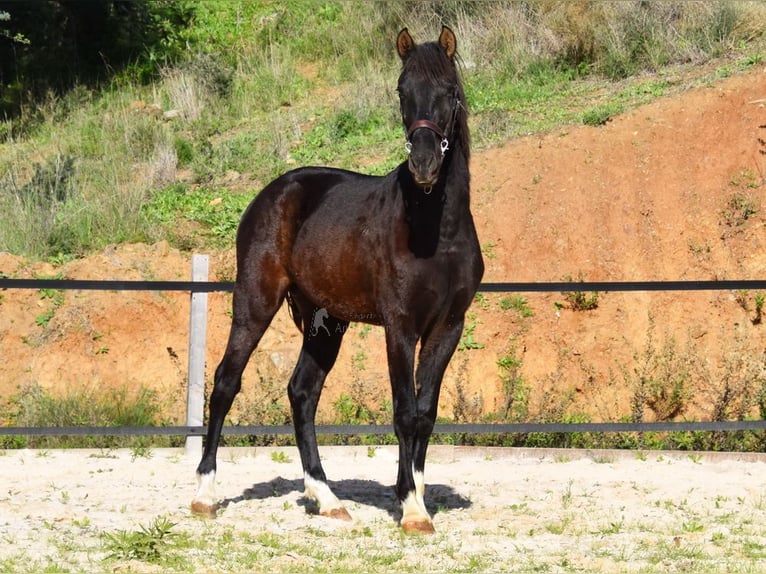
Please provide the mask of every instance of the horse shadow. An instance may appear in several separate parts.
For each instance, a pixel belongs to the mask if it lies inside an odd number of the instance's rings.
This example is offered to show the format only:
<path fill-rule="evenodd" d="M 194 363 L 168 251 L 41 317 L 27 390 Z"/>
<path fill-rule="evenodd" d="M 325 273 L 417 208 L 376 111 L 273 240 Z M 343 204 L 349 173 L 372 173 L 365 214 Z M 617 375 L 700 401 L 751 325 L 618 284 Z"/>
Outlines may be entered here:
<path fill-rule="evenodd" d="M 328 481 L 328 485 L 339 499 L 377 508 L 386 512 L 397 522 L 401 519 L 401 509 L 396 497 L 394 485 L 386 486 L 375 480 L 345 479 L 337 481 Z M 257 483 L 246 489 L 238 496 L 224 499 L 219 506 L 223 509 L 231 505 L 253 500 L 263 500 L 296 492 L 303 494 L 304 490 L 303 479 L 286 479 L 282 477 L 275 477 L 267 482 Z M 428 484 L 425 493 L 425 501 L 428 512 L 433 516 L 439 513 L 470 508 L 473 502 L 450 486 L 441 484 Z M 315 501 L 303 496 L 296 503 L 305 509 L 307 514 L 315 515 L 319 514 L 319 508 Z"/>

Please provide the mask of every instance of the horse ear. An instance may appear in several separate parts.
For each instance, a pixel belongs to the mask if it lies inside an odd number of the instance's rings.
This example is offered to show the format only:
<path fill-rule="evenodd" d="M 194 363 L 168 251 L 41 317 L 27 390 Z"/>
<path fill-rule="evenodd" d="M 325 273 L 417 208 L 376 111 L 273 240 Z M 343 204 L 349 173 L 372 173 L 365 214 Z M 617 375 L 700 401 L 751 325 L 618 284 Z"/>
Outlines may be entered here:
<path fill-rule="evenodd" d="M 399 33 L 397 40 L 397 50 L 399 55 L 402 60 L 406 59 L 409 53 L 415 45 L 414 41 L 410 35 L 407 28 L 403 28 Z"/>
<path fill-rule="evenodd" d="M 447 26 L 443 26 L 441 34 L 439 38 L 439 43 L 444 50 L 448 58 L 452 59 L 456 52 L 456 46 L 457 44 L 455 35 L 451 29 Z"/>

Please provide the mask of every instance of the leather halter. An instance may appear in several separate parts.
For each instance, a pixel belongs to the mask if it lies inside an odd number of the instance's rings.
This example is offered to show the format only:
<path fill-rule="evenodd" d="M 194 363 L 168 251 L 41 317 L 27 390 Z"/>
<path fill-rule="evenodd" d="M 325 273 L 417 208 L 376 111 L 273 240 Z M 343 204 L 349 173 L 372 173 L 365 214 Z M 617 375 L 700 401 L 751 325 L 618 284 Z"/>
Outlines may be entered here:
<path fill-rule="evenodd" d="M 446 141 L 447 137 L 440 127 L 433 122 L 426 120 L 416 120 L 409 126 L 406 136 L 408 142 L 411 138 L 412 134 L 418 129 L 423 128 L 429 129 L 438 135 L 442 139 Z"/>
<path fill-rule="evenodd" d="M 411 138 L 412 134 L 417 130 L 422 128 L 429 129 L 441 138 L 440 148 L 443 157 L 449 148 L 449 137 L 439 126 L 430 120 L 420 119 L 413 122 L 407 130 L 405 148 L 408 154 L 412 150 Z M 457 95 L 457 87 L 456 89 L 455 100 L 448 128 L 452 133 L 457 116 L 458 107 L 461 105 L 459 97 Z"/>

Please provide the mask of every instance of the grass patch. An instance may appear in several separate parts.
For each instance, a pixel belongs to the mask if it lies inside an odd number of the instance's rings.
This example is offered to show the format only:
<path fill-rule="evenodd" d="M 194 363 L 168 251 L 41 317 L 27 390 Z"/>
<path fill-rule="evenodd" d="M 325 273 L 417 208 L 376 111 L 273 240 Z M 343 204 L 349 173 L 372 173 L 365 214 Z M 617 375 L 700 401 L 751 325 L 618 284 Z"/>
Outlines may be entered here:
<path fill-rule="evenodd" d="M 587 111 L 583 115 L 582 120 L 583 124 L 591 126 L 601 126 L 606 124 L 615 116 L 622 112 L 623 108 L 617 104 L 608 104 L 606 105 L 598 106 Z"/>
<path fill-rule="evenodd" d="M 211 189 L 203 187 L 193 187 L 182 184 L 173 184 L 156 192 L 153 196 L 142 208 L 142 212 L 147 221 L 165 229 L 167 235 L 174 238 L 174 243 L 184 243 L 186 248 L 191 248 L 204 245 L 218 247 L 228 245 L 236 232 L 242 213 L 253 198 L 250 194 L 238 193 L 231 193 L 224 189 Z M 178 231 L 178 219 L 186 222 L 182 232 Z"/>
<path fill-rule="evenodd" d="M 140 525 L 138 529 L 134 531 L 119 530 L 115 532 L 103 534 L 103 546 L 108 561 L 119 561 L 134 560 L 161 565 L 175 570 L 188 567 L 188 560 L 182 553 L 183 548 L 182 539 L 173 529 L 177 524 L 171 522 L 165 517 L 158 517 L 149 525 Z"/>
<path fill-rule="evenodd" d="M 520 295 L 509 295 L 501 298 L 498 303 L 501 310 L 505 311 L 512 310 L 516 312 L 520 318 L 526 319 L 534 316 L 534 312 L 530 306 L 526 298 Z"/>
<path fill-rule="evenodd" d="M 22 390 L 0 409 L 0 417 L 8 426 L 39 427 L 97 426 L 102 427 L 141 426 L 162 426 L 161 405 L 155 392 L 142 387 L 131 393 L 123 389 L 80 388 L 63 394 L 54 394 L 35 384 Z M 14 436 L 0 437 L 0 447 L 5 448 L 107 448 L 126 447 L 141 452 L 149 446 L 179 446 L 183 439 L 164 437 L 85 436 Z"/>

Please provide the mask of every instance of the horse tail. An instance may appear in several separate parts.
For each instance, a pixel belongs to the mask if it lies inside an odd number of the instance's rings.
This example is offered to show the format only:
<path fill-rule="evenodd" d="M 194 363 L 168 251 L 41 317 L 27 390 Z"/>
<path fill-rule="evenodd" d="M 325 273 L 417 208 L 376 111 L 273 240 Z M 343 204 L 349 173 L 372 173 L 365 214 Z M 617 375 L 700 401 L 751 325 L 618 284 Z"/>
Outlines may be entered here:
<path fill-rule="evenodd" d="M 288 304 L 288 309 L 289 313 L 295 324 L 301 333 L 303 333 L 305 329 L 305 318 L 301 312 L 300 308 L 296 302 L 290 291 L 288 289 L 286 296 L 286 300 Z"/>

